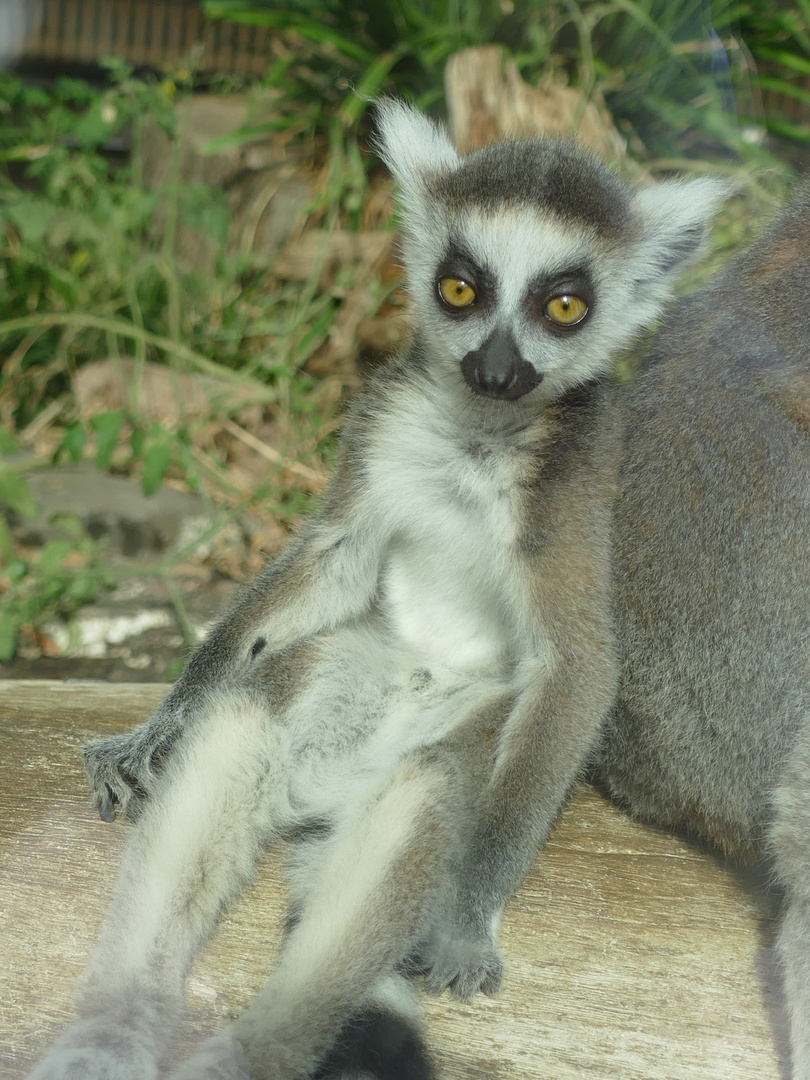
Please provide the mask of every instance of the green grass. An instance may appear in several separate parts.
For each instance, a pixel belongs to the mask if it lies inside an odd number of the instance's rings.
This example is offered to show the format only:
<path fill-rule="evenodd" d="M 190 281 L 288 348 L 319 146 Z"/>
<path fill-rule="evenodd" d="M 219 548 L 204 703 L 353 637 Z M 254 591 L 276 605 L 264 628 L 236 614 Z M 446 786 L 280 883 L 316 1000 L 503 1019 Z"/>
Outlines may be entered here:
<path fill-rule="evenodd" d="M 758 124 L 782 131 L 786 118 L 762 113 L 760 89 L 750 60 L 776 68 L 769 76 L 787 94 L 802 95 L 795 76 L 810 72 L 810 0 L 776 8 L 759 0 L 551 0 L 469 0 L 373 0 L 362 5 L 351 0 L 332 0 L 327 5 L 303 0 L 281 5 L 271 0 L 205 0 L 208 16 L 273 27 L 279 33 L 279 56 L 267 71 L 266 85 L 284 86 L 288 109 L 275 123 L 328 123 L 336 116 L 355 121 L 373 95 L 385 90 L 413 96 L 422 107 L 441 104 L 444 66 L 452 53 L 469 46 L 497 44 L 508 50 L 526 79 L 533 83 L 550 74 L 582 89 L 586 95 L 601 89 L 617 122 L 647 155 L 671 156 L 674 150 L 689 156 L 751 155 L 750 133 Z"/>
<path fill-rule="evenodd" d="M 149 495 L 170 477 L 201 494 L 211 509 L 213 538 L 235 515 L 248 509 L 282 524 L 292 522 L 306 506 L 309 491 L 283 463 L 268 467 L 256 490 L 247 492 L 232 478 L 220 425 L 237 414 L 239 405 L 215 404 L 201 417 L 181 415 L 170 429 L 149 419 L 139 407 L 138 386 L 148 363 L 165 365 L 175 379 L 203 375 L 240 391 L 239 400 L 283 417 L 287 437 L 284 455 L 314 463 L 330 454 L 335 406 L 344 377 L 313 377 L 305 366 L 326 344 L 342 299 L 331 289 L 320 288 L 318 265 L 305 283 L 276 281 L 266 261 L 249 253 L 228 254 L 225 243 L 231 221 L 226 200 L 219 191 L 180 181 L 178 138 L 167 180 L 160 188 L 148 188 L 143 178 L 143 137 L 147 121 L 176 136 L 183 92 L 176 77 L 150 83 L 138 80 L 118 64 L 111 87 L 102 93 L 74 80 L 60 80 L 51 92 L 28 86 L 9 74 L 0 74 L 0 323 L 0 432 L 0 508 L 19 514 L 35 513 L 21 463 L 93 458 L 99 467 L 133 474 Z M 37 559 L 18 559 L 5 527 L 0 557 L 0 661 L 11 658 L 20 628 L 71 611 L 110 579 L 97 572 L 98 559 L 83 537 L 87 557 L 70 584 L 55 575 L 54 550 Z M 355 144 L 312 149 L 328 164 L 307 221 L 326 232 L 359 216 L 365 185 L 364 163 Z M 129 373 L 130 404 L 88 418 L 78 413 L 73 387 L 77 371 L 97 360 L 107 360 Z M 210 233 L 217 255 L 203 271 L 184 260 L 176 242 L 183 226 Z M 123 166 L 102 149 L 126 126 L 132 131 L 132 151 Z M 175 555 L 153 569 L 168 573 L 178 560 Z"/>

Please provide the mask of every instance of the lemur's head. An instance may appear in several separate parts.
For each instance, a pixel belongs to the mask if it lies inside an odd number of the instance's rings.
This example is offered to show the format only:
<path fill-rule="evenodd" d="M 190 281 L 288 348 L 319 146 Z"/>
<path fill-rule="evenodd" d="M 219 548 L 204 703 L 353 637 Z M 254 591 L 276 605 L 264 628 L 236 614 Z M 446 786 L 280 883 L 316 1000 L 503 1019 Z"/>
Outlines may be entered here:
<path fill-rule="evenodd" d="M 405 264 L 421 342 L 433 363 L 454 365 L 474 391 L 495 399 L 514 400 L 533 391 L 548 399 L 606 370 L 620 350 L 657 318 L 679 272 L 702 244 L 708 219 L 727 191 L 718 181 L 668 182 L 635 192 L 572 141 L 549 139 L 504 142 L 460 157 L 444 129 L 405 103 L 388 99 L 378 104 L 379 152 L 398 182 L 403 212 Z"/>

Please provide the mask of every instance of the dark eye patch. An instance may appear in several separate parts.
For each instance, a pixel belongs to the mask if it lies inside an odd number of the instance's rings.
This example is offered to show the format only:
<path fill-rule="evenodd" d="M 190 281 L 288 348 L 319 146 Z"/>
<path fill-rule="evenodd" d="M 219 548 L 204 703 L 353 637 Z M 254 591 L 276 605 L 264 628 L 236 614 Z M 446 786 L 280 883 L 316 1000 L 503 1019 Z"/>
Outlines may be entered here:
<path fill-rule="evenodd" d="M 566 335 L 575 331 L 587 322 L 593 315 L 595 300 L 593 282 L 587 267 L 579 267 L 550 274 L 540 274 L 529 283 L 523 309 L 530 318 L 541 323 L 547 329 L 559 335 Z M 560 325 L 547 317 L 547 310 L 549 302 L 556 297 L 563 296 L 577 297 L 587 305 L 587 315 L 582 321 L 569 326 Z"/>
<path fill-rule="evenodd" d="M 487 267 L 478 264 L 465 246 L 457 243 L 451 242 L 436 269 L 435 276 L 437 300 L 444 311 L 454 318 L 463 317 L 490 307 L 496 302 L 496 286 L 494 276 Z M 443 303 L 441 299 L 440 284 L 444 279 L 454 279 L 468 284 L 475 292 L 475 303 L 466 307 L 452 308 Z"/>

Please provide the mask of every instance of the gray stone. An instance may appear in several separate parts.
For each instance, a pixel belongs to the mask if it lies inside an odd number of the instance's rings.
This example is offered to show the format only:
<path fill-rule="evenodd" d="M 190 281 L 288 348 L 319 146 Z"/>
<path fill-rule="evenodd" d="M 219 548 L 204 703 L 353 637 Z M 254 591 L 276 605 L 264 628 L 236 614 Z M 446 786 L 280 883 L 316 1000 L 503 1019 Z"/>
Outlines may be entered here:
<path fill-rule="evenodd" d="M 108 555 L 150 559 L 180 544 L 185 544 L 208 528 L 210 519 L 204 503 L 198 497 L 163 485 L 154 496 L 146 497 L 137 482 L 129 478 L 109 475 L 88 462 L 29 471 L 26 480 L 40 507 L 40 516 L 34 521 L 11 517 L 12 532 L 19 541 L 29 544 L 41 544 L 62 534 L 51 520 L 55 515 L 70 514 L 77 516 L 91 537 L 109 539 Z"/>
<path fill-rule="evenodd" d="M 102 679 L 113 682 L 163 682 L 173 680 L 184 665 L 193 642 L 187 640 L 165 580 L 161 576 L 143 574 L 125 577 L 114 590 L 97 597 L 96 602 L 83 608 L 70 620 L 54 619 L 40 629 L 62 654 L 54 656 L 38 655 L 23 648 L 11 662 L 0 665 L 3 679 L 36 678 Z M 174 594 L 180 601 L 191 629 L 199 640 L 228 603 L 238 586 L 224 579 L 213 580 L 182 576 L 173 579 Z"/>

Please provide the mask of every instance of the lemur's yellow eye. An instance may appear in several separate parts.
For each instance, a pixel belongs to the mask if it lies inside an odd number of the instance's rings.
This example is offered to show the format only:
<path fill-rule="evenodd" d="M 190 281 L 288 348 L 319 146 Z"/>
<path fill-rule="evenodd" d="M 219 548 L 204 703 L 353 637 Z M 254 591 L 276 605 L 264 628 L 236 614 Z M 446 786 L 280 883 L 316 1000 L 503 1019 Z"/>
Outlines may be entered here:
<path fill-rule="evenodd" d="M 551 299 L 546 306 L 546 315 L 555 323 L 562 326 L 572 326 L 582 321 L 588 311 L 588 305 L 579 297 L 568 294 L 562 294 Z"/>
<path fill-rule="evenodd" d="M 439 283 L 440 294 L 445 303 L 454 308 L 467 308 L 476 301 L 476 291 L 467 281 L 450 277 L 445 277 Z"/>

